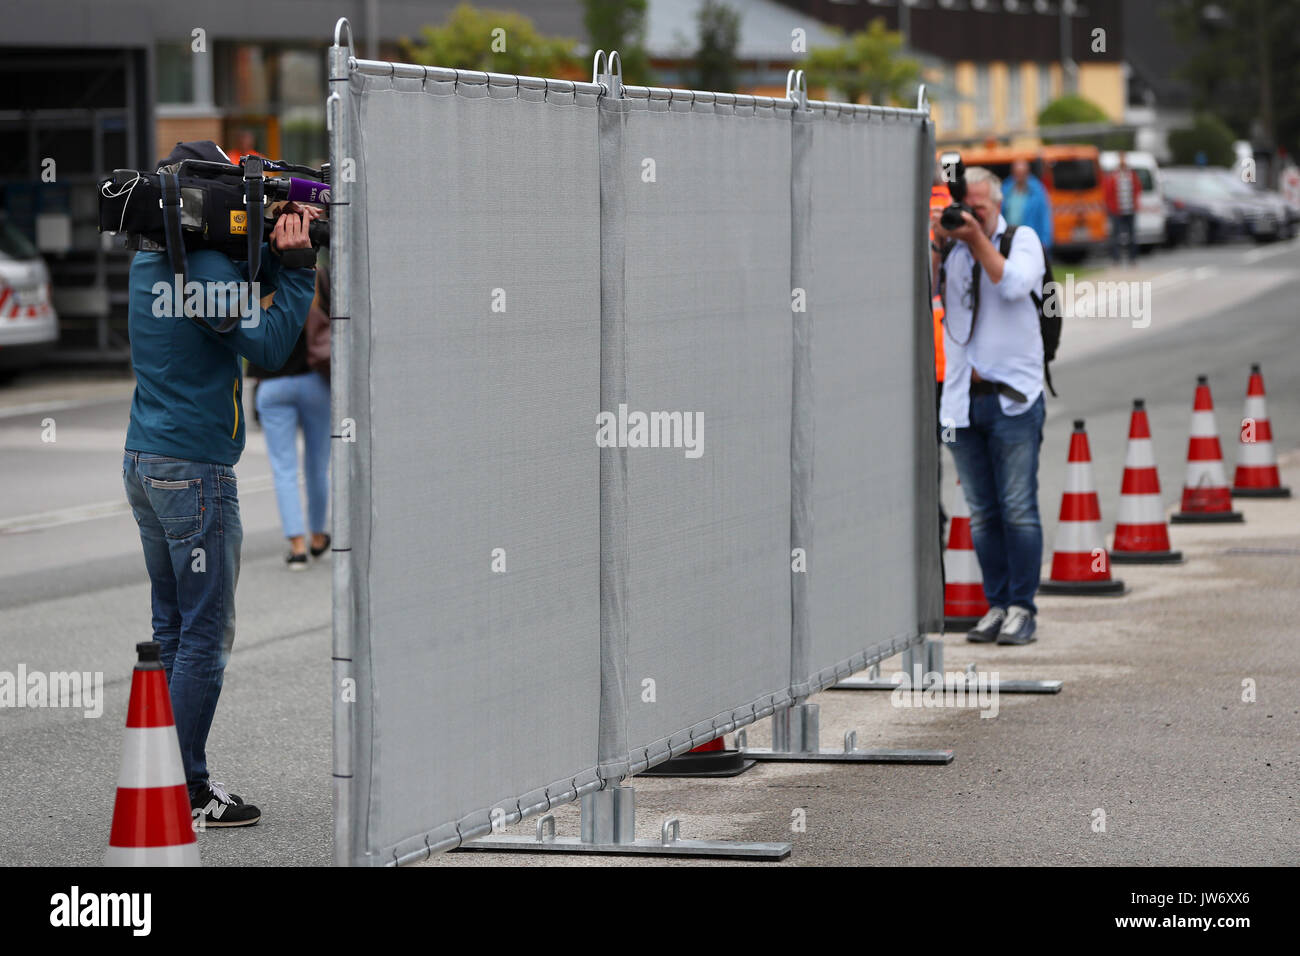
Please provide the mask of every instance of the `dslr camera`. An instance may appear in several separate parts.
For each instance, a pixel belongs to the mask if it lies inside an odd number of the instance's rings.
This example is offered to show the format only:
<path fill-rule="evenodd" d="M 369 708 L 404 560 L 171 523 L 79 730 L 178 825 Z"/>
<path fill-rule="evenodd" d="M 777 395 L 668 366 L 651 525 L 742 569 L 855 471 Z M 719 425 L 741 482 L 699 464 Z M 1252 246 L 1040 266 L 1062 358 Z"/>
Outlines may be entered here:
<path fill-rule="evenodd" d="M 947 185 L 953 202 L 942 211 L 939 223 L 944 230 L 951 231 L 960 228 L 964 225 L 963 212 L 969 213 L 976 218 L 973 210 L 964 203 L 967 187 L 965 176 L 965 167 L 959 152 L 954 151 L 944 153 L 939 157 L 943 180 Z"/>

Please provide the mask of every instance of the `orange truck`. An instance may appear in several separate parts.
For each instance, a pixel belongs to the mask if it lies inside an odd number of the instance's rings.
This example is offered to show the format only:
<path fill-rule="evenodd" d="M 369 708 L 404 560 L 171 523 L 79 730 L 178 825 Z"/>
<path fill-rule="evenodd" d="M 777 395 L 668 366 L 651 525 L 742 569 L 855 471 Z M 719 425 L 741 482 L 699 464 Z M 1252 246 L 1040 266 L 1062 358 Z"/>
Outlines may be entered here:
<path fill-rule="evenodd" d="M 1053 227 L 1053 255 L 1066 262 L 1080 261 L 1087 253 L 1104 251 L 1109 241 L 1109 218 L 1104 200 L 1098 148 L 1090 145 L 1046 145 L 1034 147 L 979 147 L 960 150 L 966 168 L 985 167 L 1004 181 L 1010 174 L 1012 163 L 1019 159 L 1028 160 L 1032 174 L 1040 179 L 1047 190 L 1052 209 Z"/>

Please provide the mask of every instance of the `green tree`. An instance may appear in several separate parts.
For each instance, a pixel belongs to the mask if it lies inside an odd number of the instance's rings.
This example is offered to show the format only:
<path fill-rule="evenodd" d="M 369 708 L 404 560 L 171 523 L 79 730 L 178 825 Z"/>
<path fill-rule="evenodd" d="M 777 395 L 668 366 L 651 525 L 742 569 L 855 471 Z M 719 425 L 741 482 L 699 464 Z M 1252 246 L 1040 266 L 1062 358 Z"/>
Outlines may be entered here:
<path fill-rule="evenodd" d="M 518 13 L 478 9 L 465 2 L 452 11 L 444 25 L 423 27 L 417 40 L 402 39 L 401 43 L 402 55 L 414 63 L 460 69 L 524 75 L 551 76 L 560 70 L 574 65 L 577 40 L 540 34 L 530 19 Z"/>
<path fill-rule="evenodd" d="M 1192 127 L 1169 131 L 1168 144 L 1175 165 L 1195 165 L 1202 156 L 1208 165 L 1231 167 L 1236 159 L 1233 143 L 1236 138 L 1231 130 L 1221 119 L 1211 114 L 1201 114 L 1195 117 Z"/>
<path fill-rule="evenodd" d="M 917 87 L 921 77 L 920 64 L 915 60 L 901 55 L 903 42 L 901 34 L 887 29 L 883 18 L 876 18 L 866 29 L 847 36 L 842 44 L 831 47 L 815 47 L 809 50 L 804 67 L 810 87 L 820 87 L 855 104 L 865 96 L 869 103 L 877 105 L 914 105 Z"/>
<path fill-rule="evenodd" d="M 1125 130 L 1101 130 L 1091 133 L 1080 133 L 1072 131 L 1054 134 L 1052 128 L 1057 126 L 1088 125 L 1107 127 L 1114 123 L 1099 105 L 1081 96 L 1069 94 L 1051 102 L 1039 113 L 1038 120 L 1040 134 L 1045 142 L 1066 141 L 1073 143 L 1088 143 L 1104 150 L 1125 150 L 1133 148 L 1133 133 Z"/>
<path fill-rule="evenodd" d="M 739 42 L 741 14 L 720 0 L 704 0 L 697 12 L 698 34 L 698 46 L 695 59 L 695 83 L 698 89 L 708 91 L 730 92 L 735 90 L 737 83 L 737 69 L 736 52 Z"/>
<path fill-rule="evenodd" d="M 631 85 L 651 85 L 649 58 L 644 46 L 645 41 L 647 0 L 583 0 L 585 25 L 592 51 L 603 48 L 606 52 L 617 50 L 620 55 L 623 83 Z"/>
<path fill-rule="evenodd" d="M 1048 104 L 1038 115 L 1038 126 L 1043 127 L 1077 124 L 1107 124 L 1111 122 L 1110 118 L 1100 106 L 1081 96 L 1071 94 L 1060 97 Z"/>
<path fill-rule="evenodd" d="M 1199 111 L 1214 110 L 1240 138 L 1248 138 L 1267 150 L 1279 145 L 1294 153 L 1300 152 L 1300 98 L 1293 92 L 1300 87 L 1300 3 L 1274 0 L 1166 0 L 1166 14 L 1182 46 L 1182 64 L 1177 73 L 1192 86 L 1194 108 Z"/>

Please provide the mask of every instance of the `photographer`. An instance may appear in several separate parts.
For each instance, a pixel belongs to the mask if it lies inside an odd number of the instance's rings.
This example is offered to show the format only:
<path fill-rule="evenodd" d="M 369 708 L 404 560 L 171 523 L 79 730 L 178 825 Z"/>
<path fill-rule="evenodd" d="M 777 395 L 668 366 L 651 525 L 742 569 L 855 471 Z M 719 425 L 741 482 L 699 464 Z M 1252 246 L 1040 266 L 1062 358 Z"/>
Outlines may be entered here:
<path fill-rule="evenodd" d="M 953 436 L 950 445 L 971 514 L 971 531 L 990 610 L 967 636 L 976 643 L 1025 644 L 1035 641 L 1035 595 L 1039 583 L 1042 555 L 1042 533 L 1037 500 L 1037 469 L 1045 411 L 1043 393 L 1044 351 L 1037 307 L 1030 295 L 1040 291 L 1046 267 L 1042 246 L 1032 228 L 1015 229 L 1006 257 L 999 250 L 1008 225 L 999 212 L 1002 201 L 1000 181 L 986 169 L 974 168 L 965 172 L 965 208 L 949 207 L 962 224 L 940 225 L 942 213 L 932 211 L 936 269 L 943 277 L 946 372 L 939 421 Z"/>
<path fill-rule="evenodd" d="M 254 277 L 265 292 L 276 289 L 273 306 L 219 334 L 215 316 L 200 308 L 199 316 L 175 315 L 163 300 L 178 282 L 165 251 L 137 252 L 130 267 L 129 329 L 132 365 L 136 378 L 122 472 L 127 498 L 137 522 L 152 588 L 152 623 L 168 682 L 193 815 L 204 827 L 252 825 L 260 819 L 260 811 L 210 780 L 205 749 L 234 637 L 235 603 L 242 535 L 234 467 L 244 449 L 245 423 L 241 407 L 242 357 L 271 369 L 284 364 L 300 335 L 313 295 L 315 271 L 309 267 L 285 267 L 282 255 L 294 262 L 315 257 L 294 250 L 311 250 L 307 227 L 317 211 L 288 212 L 279 219 L 263 250 L 261 275 L 249 276 L 248 266 L 212 249 L 195 249 L 188 255 L 188 279 L 203 289 L 242 290 L 257 309 L 257 295 L 246 295 Z M 217 145 L 206 141 L 179 144 L 159 167 L 190 159 L 229 162 Z"/>

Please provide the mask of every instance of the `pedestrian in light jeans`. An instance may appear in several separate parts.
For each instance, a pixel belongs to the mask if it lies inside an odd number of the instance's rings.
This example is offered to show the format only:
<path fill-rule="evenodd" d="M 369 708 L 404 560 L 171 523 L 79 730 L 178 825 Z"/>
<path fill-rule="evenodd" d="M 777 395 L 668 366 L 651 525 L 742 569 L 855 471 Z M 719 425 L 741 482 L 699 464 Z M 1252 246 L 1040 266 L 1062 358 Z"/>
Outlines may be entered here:
<path fill-rule="evenodd" d="M 1037 472 L 1045 410 L 1043 394 L 1043 350 L 1038 310 L 1029 294 L 1040 292 L 1045 271 L 1044 253 L 1036 233 L 1027 227 L 1015 229 L 1006 258 L 999 249 L 1007 224 L 999 212 L 1002 202 L 1000 181 L 984 168 L 968 169 L 966 203 L 976 214 L 963 213 L 965 225 L 950 232 L 934 223 L 936 238 L 953 244 L 943 255 L 946 375 L 939 419 L 955 436 L 950 446 L 971 514 L 971 533 L 990 610 L 968 634 L 970 642 L 1021 645 L 1036 640 L 1036 596 L 1042 560 L 1042 533 L 1037 498 Z"/>
<path fill-rule="evenodd" d="M 326 271 L 318 269 L 316 294 L 303 330 L 288 360 L 279 369 L 271 370 L 250 365 L 248 375 L 257 379 L 255 406 L 265 435 L 283 531 L 290 548 L 285 560 L 290 571 L 306 569 L 309 551 L 313 558 L 319 558 L 329 549 L 330 537 L 325 533 L 328 501 L 328 476 L 330 453 L 329 327 L 329 285 Z M 306 523 L 299 488 L 298 434 L 301 429 L 304 445 L 302 472 L 305 479 L 307 503 Z"/>

